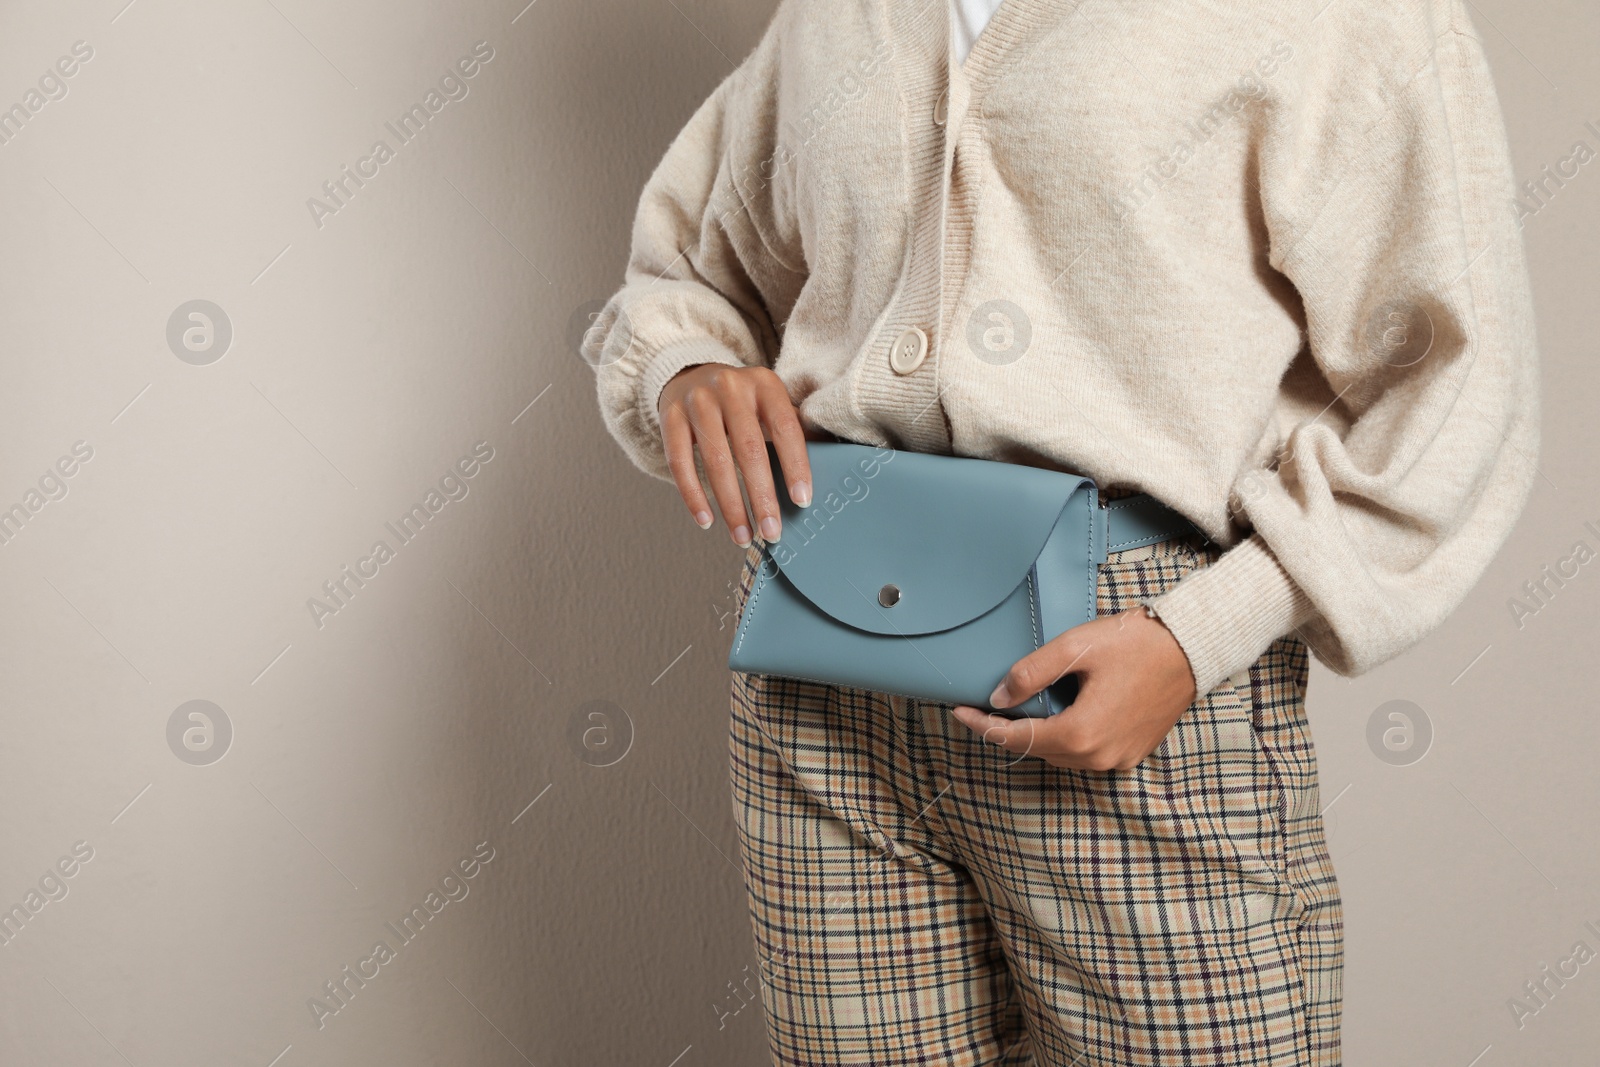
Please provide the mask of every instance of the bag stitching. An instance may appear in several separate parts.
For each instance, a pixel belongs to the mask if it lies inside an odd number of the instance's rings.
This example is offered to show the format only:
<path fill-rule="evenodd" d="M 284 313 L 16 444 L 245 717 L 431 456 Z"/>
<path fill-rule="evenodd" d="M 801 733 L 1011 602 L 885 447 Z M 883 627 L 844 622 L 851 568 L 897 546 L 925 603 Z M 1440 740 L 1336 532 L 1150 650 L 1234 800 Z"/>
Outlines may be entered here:
<path fill-rule="evenodd" d="M 1028 600 L 1035 650 L 1042 646 L 1043 642 L 1042 633 L 1036 612 L 1037 590 L 1035 574 L 1036 564 L 1030 567 L 1025 579 L 1028 589 Z"/>
<path fill-rule="evenodd" d="M 1098 566 L 1094 561 L 1096 555 L 1093 542 L 1095 512 L 1096 502 L 1094 498 L 1096 492 L 1092 491 L 1084 497 L 1087 510 L 1088 540 L 1086 550 L 1086 558 L 1089 562 L 1089 579 L 1086 583 L 1086 620 L 1091 621 L 1097 617 Z"/>
<path fill-rule="evenodd" d="M 1030 613 L 1034 634 L 1033 635 L 1035 651 L 1042 647 L 1044 642 L 1039 620 L 1035 612 L 1038 595 L 1036 576 L 1037 561 L 1029 569 L 1024 581 L 1028 586 L 1028 597 Z M 1046 712 L 1050 707 L 1048 698 L 1042 690 L 1026 703 L 1039 702 Z M 1026 705 L 1016 705 L 1020 708 Z"/>
<path fill-rule="evenodd" d="M 1108 551 L 1115 551 L 1124 547 L 1133 546 L 1141 538 L 1133 538 L 1127 541 L 1115 542 L 1108 546 Z M 1168 540 L 1188 532 L 1182 527 L 1178 527 L 1168 532 L 1164 532 L 1161 540 Z M 1135 505 L 1128 503 L 1119 503 L 1114 501 L 1107 504 L 1106 509 L 1110 511 L 1129 508 Z"/>
<path fill-rule="evenodd" d="M 756 601 L 763 590 L 767 579 L 764 566 L 767 556 L 766 550 L 763 548 L 760 561 L 757 565 L 758 576 L 755 586 L 751 591 L 741 610 L 741 619 L 738 637 L 734 647 L 735 654 L 742 645 L 753 611 Z"/>

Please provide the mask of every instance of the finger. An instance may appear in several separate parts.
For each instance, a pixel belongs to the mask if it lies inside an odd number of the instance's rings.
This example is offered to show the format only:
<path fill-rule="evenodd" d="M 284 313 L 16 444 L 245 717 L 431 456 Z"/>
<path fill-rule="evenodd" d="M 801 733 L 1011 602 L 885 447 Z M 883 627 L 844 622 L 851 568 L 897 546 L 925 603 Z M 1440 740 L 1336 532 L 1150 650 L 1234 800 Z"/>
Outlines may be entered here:
<path fill-rule="evenodd" d="M 734 459 L 742 476 L 751 511 L 760 528 L 761 535 L 768 541 L 777 541 L 782 533 L 777 498 L 764 435 L 754 395 L 736 390 L 725 396 L 723 411 L 727 426 L 727 437 Z"/>
<path fill-rule="evenodd" d="M 1029 755 L 1037 738 L 1037 724 L 1031 719 L 1014 720 L 985 712 L 975 707 L 964 705 L 955 705 L 954 715 L 965 725 L 977 733 L 984 742 L 1020 755 Z"/>
<path fill-rule="evenodd" d="M 811 502 L 812 479 L 806 447 L 806 436 L 797 412 L 781 380 L 774 374 L 758 392 L 758 406 L 777 454 L 790 499 L 799 507 L 808 507 Z"/>
<path fill-rule="evenodd" d="M 720 511 L 735 543 L 742 547 L 748 547 L 752 534 L 739 485 L 735 463 L 726 434 L 719 397 L 714 391 L 696 388 L 686 395 L 684 402 L 690 407 L 704 468 Z"/>
<path fill-rule="evenodd" d="M 709 529 L 714 520 L 694 463 L 694 437 L 689 419 L 680 405 L 674 405 L 662 415 L 663 438 L 666 460 L 676 486 L 696 523 L 703 529 Z"/>
<path fill-rule="evenodd" d="M 1082 627 L 1074 627 L 1016 662 L 1010 669 L 991 695 L 990 703 L 997 707 L 1011 707 L 1030 698 L 1071 671 L 1087 667 L 1086 657 L 1093 644 L 1082 634 L 1075 632 Z"/>

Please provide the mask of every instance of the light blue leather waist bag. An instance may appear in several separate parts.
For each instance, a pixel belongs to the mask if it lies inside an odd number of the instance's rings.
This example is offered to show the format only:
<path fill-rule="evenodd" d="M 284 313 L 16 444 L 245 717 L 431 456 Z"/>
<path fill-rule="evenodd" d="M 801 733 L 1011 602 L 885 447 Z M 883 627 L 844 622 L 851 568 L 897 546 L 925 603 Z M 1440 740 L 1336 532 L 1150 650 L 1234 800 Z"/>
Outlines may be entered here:
<path fill-rule="evenodd" d="M 1119 498 L 1100 508 L 1097 486 L 1087 477 L 1018 464 L 909 452 L 842 442 L 807 442 L 814 489 L 812 506 L 796 507 L 777 477 L 783 533 L 778 542 L 767 542 L 730 650 L 729 667 L 735 671 L 797 678 L 992 710 L 987 697 L 1015 662 L 1068 629 L 1095 618 L 1098 569 L 1109 553 L 1196 532 L 1190 522 L 1148 494 Z M 1070 673 L 1043 692 L 998 714 L 1035 717 L 1056 714 L 1075 699 L 1078 679 Z M 767 445 L 773 472 L 780 470 L 774 448 Z"/>

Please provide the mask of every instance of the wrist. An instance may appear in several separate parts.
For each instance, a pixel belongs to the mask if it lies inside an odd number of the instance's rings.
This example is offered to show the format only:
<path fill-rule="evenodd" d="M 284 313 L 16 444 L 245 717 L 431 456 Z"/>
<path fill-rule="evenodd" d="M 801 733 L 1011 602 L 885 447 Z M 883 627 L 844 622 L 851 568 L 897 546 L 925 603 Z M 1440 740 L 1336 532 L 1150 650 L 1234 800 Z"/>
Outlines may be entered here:
<path fill-rule="evenodd" d="M 670 382 L 684 372 L 697 366 L 714 363 L 734 367 L 745 366 L 732 351 L 715 341 L 702 339 L 672 345 L 662 350 L 640 375 L 639 396 L 641 403 L 648 403 L 649 416 L 656 424 L 655 429 L 659 436 L 662 395 Z"/>
<path fill-rule="evenodd" d="M 1250 666 L 1274 640 L 1298 627 L 1315 613 L 1310 601 L 1286 573 L 1258 534 L 1253 534 L 1211 563 L 1186 574 L 1175 586 L 1141 601 L 1170 631 L 1188 658 L 1198 695 L 1204 695 L 1243 668 Z"/>
<path fill-rule="evenodd" d="M 1148 603 L 1142 603 L 1137 606 L 1138 615 L 1147 620 L 1152 633 L 1158 634 L 1157 643 L 1161 646 L 1163 666 L 1166 672 L 1186 683 L 1190 691 L 1186 704 L 1201 695 L 1195 687 L 1195 674 L 1187 652 L 1178 638 Z"/>

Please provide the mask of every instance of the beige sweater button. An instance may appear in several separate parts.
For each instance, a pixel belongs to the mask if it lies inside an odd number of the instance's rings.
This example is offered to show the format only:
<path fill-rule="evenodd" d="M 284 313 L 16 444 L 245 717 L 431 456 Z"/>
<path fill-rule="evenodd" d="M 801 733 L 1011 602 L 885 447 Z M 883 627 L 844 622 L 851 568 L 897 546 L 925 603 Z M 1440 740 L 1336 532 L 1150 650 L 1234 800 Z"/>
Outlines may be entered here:
<path fill-rule="evenodd" d="M 890 352 L 890 366 L 897 374 L 908 375 L 915 371 L 923 362 L 927 354 L 928 340 L 926 335 L 920 328 L 912 327 L 907 329 L 897 338 Z"/>

